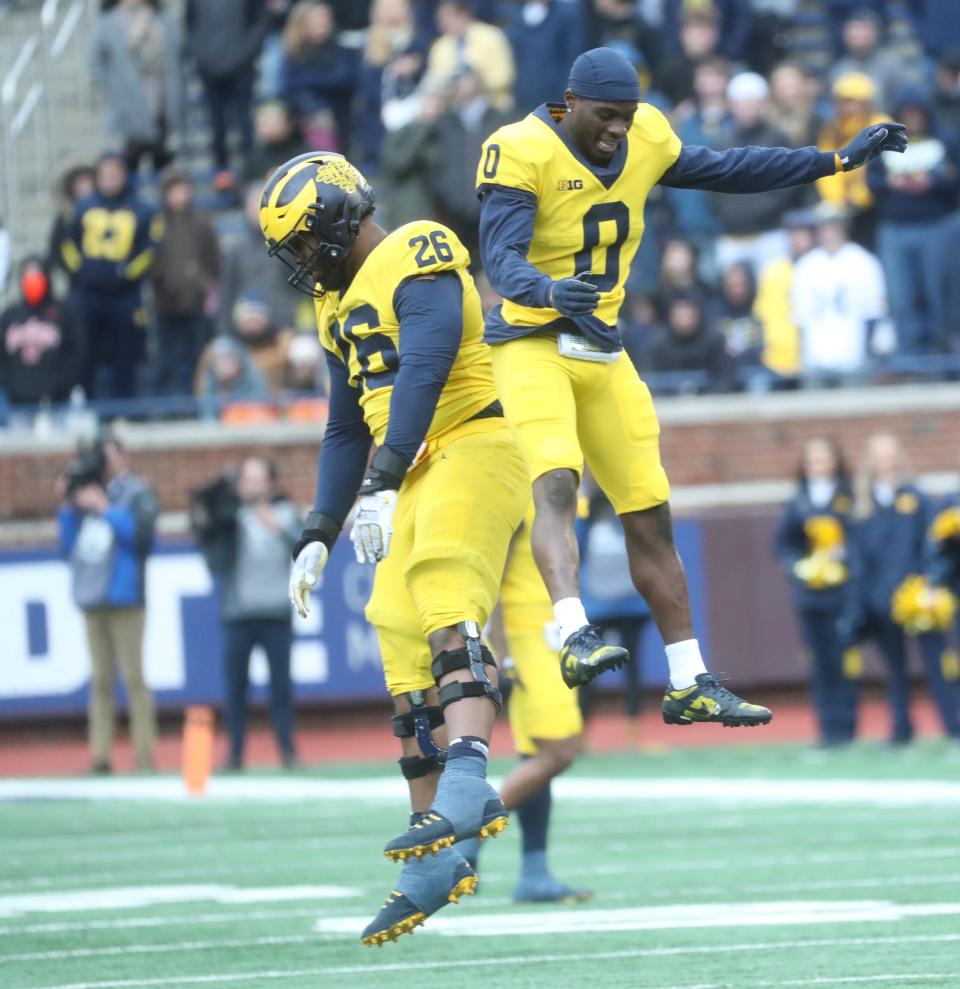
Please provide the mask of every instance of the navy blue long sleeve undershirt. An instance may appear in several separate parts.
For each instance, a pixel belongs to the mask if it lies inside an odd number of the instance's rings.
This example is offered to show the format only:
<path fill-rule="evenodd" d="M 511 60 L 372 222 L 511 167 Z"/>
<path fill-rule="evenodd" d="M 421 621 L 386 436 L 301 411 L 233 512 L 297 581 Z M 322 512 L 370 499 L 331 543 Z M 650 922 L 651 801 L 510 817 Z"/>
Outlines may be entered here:
<path fill-rule="evenodd" d="M 755 193 L 809 183 L 836 171 L 833 152 L 820 152 L 814 146 L 798 149 L 750 147 L 718 151 L 698 146 L 684 146 L 676 162 L 659 179 L 659 184 L 675 188 L 693 188 L 739 194 Z M 492 184 L 483 188 L 480 222 L 480 249 L 482 264 L 493 288 L 501 295 L 521 305 L 545 309 L 551 279 L 526 260 L 533 234 L 538 199 L 533 193 Z"/>
<path fill-rule="evenodd" d="M 462 282 L 457 274 L 443 271 L 434 276 L 414 278 L 403 283 L 394 294 L 394 309 L 399 321 L 399 367 L 394 380 L 384 445 L 412 462 L 427 434 L 443 387 L 459 350 L 463 326 Z M 331 383 L 329 416 L 320 457 L 315 510 L 342 522 L 350 511 L 366 469 L 371 440 L 360 406 L 360 391 L 349 384 L 347 368 L 337 357 L 327 352 Z"/>

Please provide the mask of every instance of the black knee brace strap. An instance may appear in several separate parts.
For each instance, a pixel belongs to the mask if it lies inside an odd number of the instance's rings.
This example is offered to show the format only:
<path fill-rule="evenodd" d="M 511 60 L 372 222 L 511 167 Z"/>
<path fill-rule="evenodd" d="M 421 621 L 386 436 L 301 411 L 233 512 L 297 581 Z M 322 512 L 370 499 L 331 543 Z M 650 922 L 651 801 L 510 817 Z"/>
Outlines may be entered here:
<path fill-rule="evenodd" d="M 467 697 L 487 697 L 499 712 L 502 701 L 500 691 L 494 687 L 486 673 L 484 666 L 496 667 L 496 661 L 488 648 L 477 640 L 469 640 L 467 645 L 454 650 L 447 650 L 439 654 L 432 663 L 431 672 L 437 682 L 444 676 L 456 670 L 469 669 L 475 678 L 473 682 L 454 681 L 441 687 L 439 694 L 440 709 L 444 710 L 448 705 Z"/>
<path fill-rule="evenodd" d="M 392 717 L 393 732 L 394 736 L 400 738 L 417 736 L 416 724 L 419 712 L 411 711 L 404 714 L 399 714 Z M 444 724 L 444 718 L 441 708 L 437 706 L 426 706 L 425 710 L 430 729 L 436 729 Z"/>
<path fill-rule="evenodd" d="M 444 761 L 440 758 L 433 756 L 410 756 L 401 758 L 398 762 L 403 776 L 408 780 L 418 779 L 442 770 Z"/>

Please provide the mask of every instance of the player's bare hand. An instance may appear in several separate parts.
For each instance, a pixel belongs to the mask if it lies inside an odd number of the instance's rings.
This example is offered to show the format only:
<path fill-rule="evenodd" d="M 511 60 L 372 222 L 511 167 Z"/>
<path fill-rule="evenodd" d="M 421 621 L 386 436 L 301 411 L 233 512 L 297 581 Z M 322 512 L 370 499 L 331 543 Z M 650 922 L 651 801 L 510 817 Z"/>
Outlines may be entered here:
<path fill-rule="evenodd" d="M 554 281 L 550 288 L 548 299 L 549 305 L 565 316 L 573 318 L 587 316 L 595 310 L 600 300 L 600 294 L 597 288 L 586 280 L 590 275 L 589 271 L 570 278 Z"/>
<path fill-rule="evenodd" d="M 309 614 L 309 595 L 317 583 L 320 575 L 325 567 L 329 557 L 328 549 L 324 543 L 317 541 L 308 542 L 297 556 L 292 566 L 289 585 L 289 597 L 301 618 Z"/>
<path fill-rule="evenodd" d="M 358 509 L 350 535 L 354 548 L 357 561 L 361 563 L 375 563 L 387 556 L 392 538 L 392 520 L 397 500 L 397 491 L 387 489 L 363 496 L 358 500 Z"/>

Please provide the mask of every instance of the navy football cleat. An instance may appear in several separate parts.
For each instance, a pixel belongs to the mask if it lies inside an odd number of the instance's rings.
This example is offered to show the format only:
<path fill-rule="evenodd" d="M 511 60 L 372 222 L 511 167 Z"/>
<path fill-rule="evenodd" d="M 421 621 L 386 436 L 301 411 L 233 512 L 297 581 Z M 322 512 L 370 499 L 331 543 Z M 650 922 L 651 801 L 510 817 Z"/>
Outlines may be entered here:
<path fill-rule="evenodd" d="M 630 656 L 625 648 L 605 645 L 599 634 L 599 629 L 592 625 L 587 625 L 568 636 L 560 651 L 561 674 L 566 685 L 571 688 L 589 683 L 605 671 L 622 667 Z"/>
<path fill-rule="evenodd" d="M 665 694 L 662 707 L 663 721 L 668 724 L 690 725 L 694 722 L 710 722 L 719 723 L 727 727 L 755 726 L 768 724 L 772 718 L 772 712 L 765 707 L 747 702 L 723 687 L 717 677 L 709 673 L 698 674 L 694 686 L 678 690 L 669 687 Z"/>
<path fill-rule="evenodd" d="M 508 813 L 497 795 L 486 801 L 482 814 L 471 822 L 462 824 L 459 833 L 451 821 L 432 809 L 402 835 L 389 842 L 384 849 L 385 856 L 392 861 L 406 861 L 411 857 L 419 859 L 428 854 L 435 855 L 442 849 L 449 848 L 457 842 L 473 836 L 481 840 L 499 835 L 508 825 Z"/>
<path fill-rule="evenodd" d="M 474 894 L 478 878 L 472 867 L 454 850 L 443 850 L 435 859 L 411 860 L 404 865 L 398 884 L 407 890 L 394 889 L 387 898 L 377 915 L 362 932 L 361 939 L 365 945 L 379 947 L 389 941 L 396 941 L 402 934 L 413 934 L 416 927 L 421 926 L 427 918 L 449 903 L 457 903 L 461 896 Z"/>
<path fill-rule="evenodd" d="M 527 903 L 550 903 L 573 904 L 589 900 L 593 895 L 593 891 L 589 889 L 577 889 L 562 882 L 551 875 L 547 875 L 535 878 L 521 877 L 513 891 L 513 902 L 520 904 Z"/>

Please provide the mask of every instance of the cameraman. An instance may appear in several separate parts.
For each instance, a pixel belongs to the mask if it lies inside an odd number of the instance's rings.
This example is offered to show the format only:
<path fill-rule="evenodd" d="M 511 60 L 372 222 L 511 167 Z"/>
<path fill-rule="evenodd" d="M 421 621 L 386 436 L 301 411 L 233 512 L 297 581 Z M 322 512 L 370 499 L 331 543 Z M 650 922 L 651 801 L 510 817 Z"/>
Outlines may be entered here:
<path fill-rule="evenodd" d="M 129 716 L 137 770 L 152 770 L 156 729 L 153 702 L 143 676 L 142 659 L 145 612 L 144 589 L 146 559 L 151 549 L 158 510 L 156 496 L 145 481 L 130 472 L 125 453 L 117 438 L 109 437 L 99 440 L 70 464 L 56 491 L 63 501 L 58 511 L 59 541 L 71 568 L 73 597 L 78 607 L 83 610 L 92 665 L 89 710 L 89 733 L 93 773 L 111 773 L 111 749 L 115 724 L 115 672 L 119 665 L 129 700 Z"/>
<path fill-rule="evenodd" d="M 230 475 L 224 475 L 207 487 L 193 493 L 191 517 L 192 529 L 212 574 L 219 578 L 219 600 L 223 629 L 227 727 L 230 743 L 229 768 L 242 769 L 250 654 L 255 645 L 262 645 L 267 657 L 270 679 L 270 716 L 284 766 L 291 767 L 297 763 L 293 743 L 293 714 L 290 665 L 292 639 L 290 605 L 287 595 L 290 554 L 301 533 L 302 521 L 294 504 L 277 491 L 277 470 L 270 460 L 253 455 L 245 460 L 235 484 Z"/>

